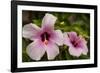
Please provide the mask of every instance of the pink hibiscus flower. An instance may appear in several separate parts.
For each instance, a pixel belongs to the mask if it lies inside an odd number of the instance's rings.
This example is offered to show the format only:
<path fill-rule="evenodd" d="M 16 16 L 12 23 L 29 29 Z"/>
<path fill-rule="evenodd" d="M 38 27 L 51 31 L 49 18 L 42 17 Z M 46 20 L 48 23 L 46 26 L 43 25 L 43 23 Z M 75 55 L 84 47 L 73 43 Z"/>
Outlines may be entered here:
<path fill-rule="evenodd" d="M 45 14 L 45 15 L 42 21 L 42 27 L 40 28 L 35 24 L 29 23 L 31 24 L 24 25 L 23 30 L 23 37 L 29 39 L 33 41 L 32 43 L 27 46 L 26 51 L 30 58 L 34 60 L 40 60 L 45 53 L 46 51 L 48 59 L 51 60 L 55 58 L 59 53 L 59 50 L 58 45 L 63 45 L 63 41 L 62 38 L 63 40 L 63 35 L 61 31 L 59 30 L 54 30 L 54 25 L 56 21 L 57 18 L 51 14 L 47 14 L 49 13 Z"/>
<path fill-rule="evenodd" d="M 88 51 L 87 44 L 86 40 L 81 36 L 78 36 L 76 32 L 65 32 L 64 35 L 64 44 L 68 46 L 69 46 L 68 52 L 69 50 L 70 55 L 78 57 L 82 54 L 85 55 L 87 55 Z"/>

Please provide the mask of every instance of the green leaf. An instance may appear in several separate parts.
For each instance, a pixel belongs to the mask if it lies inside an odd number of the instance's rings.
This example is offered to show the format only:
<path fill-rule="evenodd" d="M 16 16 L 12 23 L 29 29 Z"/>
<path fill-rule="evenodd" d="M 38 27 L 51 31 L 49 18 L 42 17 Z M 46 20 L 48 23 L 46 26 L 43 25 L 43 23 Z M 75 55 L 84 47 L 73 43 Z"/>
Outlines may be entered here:
<path fill-rule="evenodd" d="M 81 59 L 89 59 L 89 56 L 87 55 L 82 55 L 78 58 Z"/>
<path fill-rule="evenodd" d="M 30 41 L 26 39 L 22 39 L 22 61 L 25 62 L 29 62 L 31 60 L 29 56 L 27 55 L 26 51 L 26 47 L 29 45 Z"/>
<path fill-rule="evenodd" d="M 31 21 L 33 21 L 33 24 L 35 24 L 39 26 L 41 26 L 41 22 L 43 22 L 39 19 L 35 19 Z"/>

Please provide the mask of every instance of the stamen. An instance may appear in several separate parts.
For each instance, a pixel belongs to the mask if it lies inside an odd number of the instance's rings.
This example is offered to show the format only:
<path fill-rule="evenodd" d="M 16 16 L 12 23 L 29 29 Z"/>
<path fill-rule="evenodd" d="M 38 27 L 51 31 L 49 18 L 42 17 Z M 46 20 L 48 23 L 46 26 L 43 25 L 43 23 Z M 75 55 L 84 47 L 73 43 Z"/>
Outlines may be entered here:
<path fill-rule="evenodd" d="M 47 39 L 46 41 L 45 39 L 44 44 L 47 45 L 48 43 Z"/>
<path fill-rule="evenodd" d="M 44 34 L 44 40 L 45 38 L 44 43 L 46 46 L 48 44 L 47 35 L 48 34 Z"/>
<path fill-rule="evenodd" d="M 47 45 L 49 40 L 50 36 L 47 32 L 43 32 L 45 33 L 41 34 L 41 39 L 44 44 Z"/>
<path fill-rule="evenodd" d="M 77 45 L 81 39 L 80 37 L 76 42 L 75 40 L 74 46 L 78 46 Z"/>

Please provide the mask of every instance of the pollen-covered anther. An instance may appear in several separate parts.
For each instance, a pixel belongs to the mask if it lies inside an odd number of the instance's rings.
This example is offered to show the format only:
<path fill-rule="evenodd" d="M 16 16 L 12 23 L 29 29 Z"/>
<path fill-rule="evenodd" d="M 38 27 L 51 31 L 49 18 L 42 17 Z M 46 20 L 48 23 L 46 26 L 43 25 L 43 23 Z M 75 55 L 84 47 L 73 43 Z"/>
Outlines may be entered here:
<path fill-rule="evenodd" d="M 44 43 L 46 46 L 48 44 L 48 40 L 45 40 Z"/>

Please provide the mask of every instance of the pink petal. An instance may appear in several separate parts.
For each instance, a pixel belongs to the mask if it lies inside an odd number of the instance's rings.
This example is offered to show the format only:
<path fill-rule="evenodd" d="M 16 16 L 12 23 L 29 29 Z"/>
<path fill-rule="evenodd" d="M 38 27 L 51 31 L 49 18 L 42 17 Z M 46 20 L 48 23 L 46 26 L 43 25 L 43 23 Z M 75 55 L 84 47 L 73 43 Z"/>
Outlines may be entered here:
<path fill-rule="evenodd" d="M 40 30 L 40 28 L 34 24 L 30 23 L 31 24 L 24 25 L 23 30 L 23 37 L 31 40 L 34 40 L 35 37 L 38 37 L 36 36 L 37 34 Z"/>
<path fill-rule="evenodd" d="M 79 34 L 79 38 L 81 38 L 81 41 L 85 44 L 87 44 L 87 41 L 80 35 Z"/>
<path fill-rule="evenodd" d="M 67 33 L 65 32 L 63 35 L 63 43 L 68 46 L 72 46 L 72 44 L 70 38 L 69 38 Z"/>
<path fill-rule="evenodd" d="M 34 60 L 40 60 L 43 55 L 44 55 L 45 51 L 43 44 L 40 44 L 42 43 L 38 40 L 35 41 L 28 45 L 26 51 L 30 58 Z"/>
<path fill-rule="evenodd" d="M 88 51 L 88 49 L 87 45 L 83 45 L 85 46 L 81 49 L 83 49 L 82 53 L 83 55 L 87 55 Z"/>
<path fill-rule="evenodd" d="M 68 36 L 70 39 L 72 41 L 77 39 L 77 33 L 75 32 L 68 32 Z"/>
<path fill-rule="evenodd" d="M 57 18 L 51 14 L 47 13 L 47 15 L 46 13 L 42 21 L 42 28 L 46 30 L 50 30 L 54 29 L 54 25 L 56 21 Z"/>
<path fill-rule="evenodd" d="M 69 47 L 69 51 L 70 55 L 78 57 L 82 54 L 82 48 Z"/>
<path fill-rule="evenodd" d="M 59 53 L 59 49 L 57 45 L 51 42 L 49 42 L 48 45 L 45 46 L 45 47 L 47 54 L 48 59 L 51 60 L 55 58 Z"/>
<path fill-rule="evenodd" d="M 58 30 L 54 31 L 54 32 L 51 37 L 51 40 L 56 43 L 56 44 L 61 46 L 62 44 L 63 46 L 63 35 L 61 31 L 62 30 Z"/>
<path fill-rule="evenodd" d="M 81 52 L 85 55 L 87 55 L 88 51 L 87 43 L 85 39 L 81 37 L 79 37 L 80 41 L 79 42 L 78 47 L 82 48 L 83 51 Z"/>

